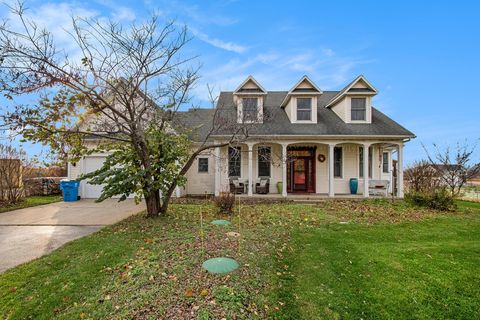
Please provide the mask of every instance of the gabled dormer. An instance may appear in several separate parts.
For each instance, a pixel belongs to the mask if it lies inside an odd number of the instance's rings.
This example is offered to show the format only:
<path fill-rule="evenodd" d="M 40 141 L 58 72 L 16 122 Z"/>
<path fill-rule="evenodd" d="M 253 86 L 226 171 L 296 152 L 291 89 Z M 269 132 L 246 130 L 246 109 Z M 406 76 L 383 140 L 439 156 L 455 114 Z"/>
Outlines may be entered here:
<path fill-rule="evenodd" d="M 346 123 L 371 123 L 372 111 L 372 97 L 378 93 L 376 89 L 372 86 L 364 76 L 360 75 L 349 84 L 328 102 L 325 107 L 330 108 Z"/>
<path fill-rule="evenodd" d="M 237 111 L 237 123 L 263 123 L 263 108 L 265 97 L 267 92 L 252 76 L 248 76 L 246 80 L 233 92 L 233 98 Z"/>
<path fill-rule="evenodd" d="M 314 82 L 310 80 L 307 76 L 303 76 L 289 91 L 282 102 L 281 107 L 284 108 L 287 115 L 292 123 L 317 123 L 317 104 L 318 96 L 322 94 L 322 92 L 320 88 L 316 86 Z"/>

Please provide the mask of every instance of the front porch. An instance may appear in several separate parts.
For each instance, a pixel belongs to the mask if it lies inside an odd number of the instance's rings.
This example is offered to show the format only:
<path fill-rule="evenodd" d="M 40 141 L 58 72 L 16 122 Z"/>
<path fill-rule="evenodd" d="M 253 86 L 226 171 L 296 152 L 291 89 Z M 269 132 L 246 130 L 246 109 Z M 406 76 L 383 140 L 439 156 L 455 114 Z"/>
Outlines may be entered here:
<path fill-rule="evenodd" d="M 397 197 L 403 197 L 403 141 L 353 141 L 250 141 L 222 148 L 215 148 L 214 161 L 215 166 L 214 194 L 218 195 L 222 192 L 229 192 L 232 179 L 240 181 L 245 187 L 240 197 L 248 197 L 276 199 L 317 200 L 328 198 L 350 199 L 372 197 L 370 181 L 388 181 L 388 189 L 384 194 L 389 195 L 393 194 Z M 256 194 L 256 186 L 261 178 L 269 181 L 269 192 L 265 195 Z M 350 194 L 349 181 L 352 177 L 358 179 L 358 189 L 356 194 Z M 397 159 L 393 159 L 395 154 Z"/>
<path fill-rule="evenodd" d="M 356 195 L 348 194 L 335 194 L 334 198 L 331 197 L 327 194 L 318 194 L 314 193 L 306 194 L 295 194 L 287 193 L 287 196 L 285 197 L 281 194 L 275 193 L 270 194 L 254 194 L 250 196 L 247 194 L 241 194 L 237 195 L 238 198 L 247 200 L 251 199 L 256 200 L 289 200 L 295 202 L 310 202 L 330 200 L 334 199 L 336 200 L 360 200 L 364 199 L 363 194 L 354 194 Z M 379 196 L 372 196 L 371 194 L 370 198 L 382 198 Z"/>

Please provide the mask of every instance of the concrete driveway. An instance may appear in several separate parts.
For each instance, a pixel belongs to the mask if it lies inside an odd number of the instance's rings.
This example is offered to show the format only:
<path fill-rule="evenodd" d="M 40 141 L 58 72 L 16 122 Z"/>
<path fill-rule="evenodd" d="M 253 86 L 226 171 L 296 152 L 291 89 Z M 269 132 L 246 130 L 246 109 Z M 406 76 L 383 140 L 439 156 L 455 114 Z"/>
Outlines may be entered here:
<path fill-rule="evenodd" d="M 17 265 L 45 255 L 68 242 L 92 233 L 107 225 L 117 222 L 144 209 L 144 205 L 136 205 L 131 198 L 120 203 L 113 198 L 100 203 L 95 203 L 94 200 L 86 199 L 80 201 L 67 203 L 61 202 L 2 213 L 0 213 L 0 273 Z"/>

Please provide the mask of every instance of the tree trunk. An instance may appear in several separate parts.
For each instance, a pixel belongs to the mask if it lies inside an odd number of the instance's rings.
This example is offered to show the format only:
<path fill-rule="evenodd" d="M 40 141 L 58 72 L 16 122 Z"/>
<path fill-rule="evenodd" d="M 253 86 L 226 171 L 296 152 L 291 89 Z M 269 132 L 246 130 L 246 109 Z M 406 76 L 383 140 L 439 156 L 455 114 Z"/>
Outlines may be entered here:
<path fill-rule="evenodd" d="M 162 207 L 161 205 L 160 212 L 161 214 L 165 214 L 167 212 L 169 204 L 169 202 L 174 191 L 177 185 L 176 182 L 172 183 L 172 184 L 163 198 Z"/>
<path fill-rule="evenodd" d="M 146 195 L 145 194 L 145 199 L 147 210 L 147 216 L 150 217 L 156 217 L 159 215 L 161 207 L 160 204 L 160 197 L 159 192 L 158 190 Z"/>
<path fill-rule="evenodd" d="M 168 211 L 169 202 L 174 191 L 177 186 L 177 181 L 175 180 L 169 187 L 165 195 L 161 195 L 163 196 L 163 200 L 162 205 L 160 209 L 160 214 L 164 214 Z M 184 176 L 189 169 L 192 165 L 197 156 L 204 149 L 200 149 L 193 153 L 180 171 L 178 175 L 179 176 Z M 205 150 L 207 149 L 206 147 Z"/>

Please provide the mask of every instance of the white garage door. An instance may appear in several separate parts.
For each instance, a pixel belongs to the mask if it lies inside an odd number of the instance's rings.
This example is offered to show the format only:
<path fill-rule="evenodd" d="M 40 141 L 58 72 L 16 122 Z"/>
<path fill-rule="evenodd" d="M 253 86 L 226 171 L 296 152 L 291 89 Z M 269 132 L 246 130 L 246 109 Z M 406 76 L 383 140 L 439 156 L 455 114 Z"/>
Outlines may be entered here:
<path fill-rule="evenodd" d="M 84 180 L 80 183 L 84 184 L 81 186 L 82 190 L 82 198 L 97 198 L 100 196 L 103 186 L 101 185 L 92 185 L 88 183 L 89 182 Z M 106 157 L 86 157 L 85 160 L 85 165 L 84 167 L 85 173 L 89 173 L 93 171 L 98 170 L 102 165 Z"/>

